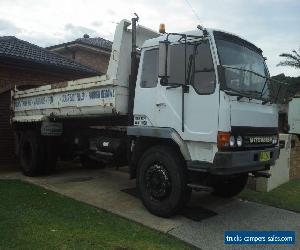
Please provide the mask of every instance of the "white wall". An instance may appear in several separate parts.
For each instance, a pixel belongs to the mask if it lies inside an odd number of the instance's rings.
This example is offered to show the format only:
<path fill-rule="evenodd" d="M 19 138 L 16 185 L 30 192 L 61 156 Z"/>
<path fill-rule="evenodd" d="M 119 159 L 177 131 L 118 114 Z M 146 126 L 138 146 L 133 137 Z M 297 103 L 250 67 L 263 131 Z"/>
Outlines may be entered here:
<path fill-rule="evenodd" d="M 263 178 L 257 178 L 256 185 L 256 190 L 259 191 L 268 192 L 273 189 L 284 183 L 288 182 L 290 178 L 290 163 L 291 143 L 291 139 L 292 135 L 286 134 L 280 134 L 279 136 L 279 140 L 281 141 L 285 141 L 285 143 L 284 148 L 281 149 L 279 159 L 277 160 L 275 165 L 271 167 L 271 168 L 268 172 L 272 175 L 269 179 Z"/>

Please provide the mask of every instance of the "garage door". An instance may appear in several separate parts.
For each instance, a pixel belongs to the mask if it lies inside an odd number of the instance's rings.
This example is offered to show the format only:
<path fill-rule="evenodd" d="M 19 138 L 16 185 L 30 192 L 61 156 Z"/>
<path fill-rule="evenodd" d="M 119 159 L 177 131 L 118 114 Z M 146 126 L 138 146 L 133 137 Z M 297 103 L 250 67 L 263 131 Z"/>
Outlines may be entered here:
<path fill-rule="evenodd" d="M 8 92 L 1 93 L 0 96 L 0 167 L 4 165 L 5 164 L 7 164 L 15 162 L 14 151 L 14 138 L 12 129 L 10 123 L 10 91 L 6 91 Z"/>

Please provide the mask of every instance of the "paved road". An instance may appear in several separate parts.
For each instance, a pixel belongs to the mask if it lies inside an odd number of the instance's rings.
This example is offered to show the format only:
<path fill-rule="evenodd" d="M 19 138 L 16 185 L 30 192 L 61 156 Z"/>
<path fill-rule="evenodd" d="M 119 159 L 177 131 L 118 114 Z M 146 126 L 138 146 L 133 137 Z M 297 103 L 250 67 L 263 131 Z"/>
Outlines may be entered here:
<path fill-rule="evenodd" d="M 300 249 L 300 240 L 296 240 L 297 244 L 291 247 L 270 245 L 258 246 L 236 246 L 232 245 L 228 246 L 224 246 L 224 231 L 229 230 L 285 230 L 296 231 L 297 236 L 300 235 L 300 214 L 281 209 L 235 199 L 226 200 L 214 197 L 205 193 L 193 193 L 193 197 L 185 216 L 179 215 L 171 219 L 163 219 L 152 215 L 145 210 L 139 199 L 121 190 L 132 190 L 135 186 L 134 180 L 129 180 L 126 172 L 121 170 L 117 171 L 112 169 L 100 170 L 88 170 L 79 168 L 74 165 L 62 168 L 55 174 L 51 176 L 34 178 L 25 177 L 17 171 L 10 171 L 0 172 L 0 178 L 6 178 L 21 179 L 71 197 L 109 211 L 152 228 L 177 237 L 195 246 L 204 250 L 215 249 Z M 188 218 L 190 214 L 194 214 L 193 218 Z"/>

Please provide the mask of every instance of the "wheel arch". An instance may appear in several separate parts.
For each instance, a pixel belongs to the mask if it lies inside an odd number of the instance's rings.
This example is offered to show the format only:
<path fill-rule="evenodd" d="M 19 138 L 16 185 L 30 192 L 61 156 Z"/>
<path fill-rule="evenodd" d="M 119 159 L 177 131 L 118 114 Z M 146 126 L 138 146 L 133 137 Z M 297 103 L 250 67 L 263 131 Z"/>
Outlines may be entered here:
<path fill-rule="evenodd" d="M 130 178 L 135 178 L 136 176 L 137 165 L 139 160 L 145 151 L 151 147 L 158 145 L 167 145 L 176 149 L 181 156 L 185 161 L 190 160 L 190 155 L 186 144 L 175 130 L 171 128 L 163 128 L 141 127 L 128 127 L 127 133 L 130 137 L 131 142 L 129 147 L 131 147 L 129 160 Z"/>

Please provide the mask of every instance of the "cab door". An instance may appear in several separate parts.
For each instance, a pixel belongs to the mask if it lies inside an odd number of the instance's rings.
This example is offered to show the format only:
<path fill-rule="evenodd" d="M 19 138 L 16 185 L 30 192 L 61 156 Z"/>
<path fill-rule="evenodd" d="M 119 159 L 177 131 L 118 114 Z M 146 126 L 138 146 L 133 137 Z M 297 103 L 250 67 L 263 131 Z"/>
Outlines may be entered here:
<path fill-rule="evenodd" d="M 135 116 L 141 115 L 146 117 L 147 121 L 145 124 L 148 126 L 174 128 L 181 136 L 185 140 L 204 142 L 216 142 L 218 127 L 219 91 L 216 82 L 216 78 L 212 56 L 211 55 L 209 41 L 207 40 L 197 45 L 196 52 L 194 47 L 189 47 L 186 55 L 182 44 L 171 45 L 170 49 L 171 53 L 170 68 L 170 77 L 168 86 L 163 86 L 158 78 L 158 48 L 153 48 L 145 49 L 142 53 L 139 70 L 135 97 L 134 112 Z M 185 83 L 185 78 L 188 74 L 185 70 L 185 54 L 187 58 L 187 64 L 189 64 L 190 76 L 188 91 L 183 94 L 183 88 L 175 85 Z M 191 57 L 195 52 L 193 64 L 192 66 Z M 182 130 L 182 121 L 184 127 Z"/>
<path fill-rule="evenodd" d="M 156 125 L 162 127 L 173 127 L 181 136 L 185 140 L 207 142 L 216 142 L 218 127 L 219 90 L 216 81 L 216 74 L 210 47 L 209 40 L 205 40 L 195 45 L 189 45 L 187 51 L 187 71 L 185 75 L 185 52 L 183 44 L 179 44 L 170 46 L 171 59 L 170 60 L 170 76 L 169 80 L 170 86 L 165 86 L 159 85 L 157 88 L 157 103 L 160 103 L 160 108 L 157 112 Z M 186 76 L 189 83 L 187 92 L 183 94 L 183 88 L 171 84 L 176 83 L 184 84 Z M 182 129 L 182 120 L 184 123 L 184 129 Z"/>
<path fill-rule="evenodd" d="M 144 119 L 144 125 L 149 126 L 156 126 L 160 123 L 157 120 L 157 115 L 161 104 L 158 99 L 158 89 L 159 85 L 158 72 L 158 47 L 143 49 L 141 56 L 137 78 L 137 82 L 136 87 L 134 105 L 134 113 L 135 117 L 145 117 L 146 121 Z M 134 124 L 137 125 L 143 125 L 141 124 Z"/>

